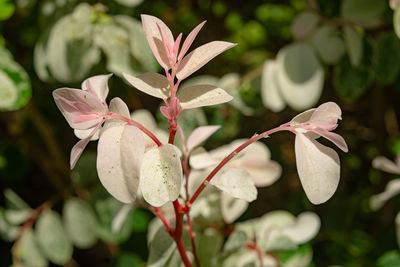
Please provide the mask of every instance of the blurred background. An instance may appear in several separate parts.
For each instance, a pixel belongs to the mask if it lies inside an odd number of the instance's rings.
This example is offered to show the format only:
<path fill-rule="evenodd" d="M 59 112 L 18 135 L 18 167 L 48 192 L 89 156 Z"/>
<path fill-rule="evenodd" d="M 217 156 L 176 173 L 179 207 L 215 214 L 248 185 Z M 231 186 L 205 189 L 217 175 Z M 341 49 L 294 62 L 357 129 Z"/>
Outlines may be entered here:
<path fill-rule="evenodd" d="M 145 209 L 137 208 L 132 211 L 119 234 L 113 234 L 109 225 L 120 205 L 99 184 L 96 171 L 96 143 L 91 142 L 73 172 L 69 168 L 69 153 L 77 139 L 55 105 L 51 94 L 52 90 L 62 87 L 81 88 L 80 82 L 91 75 L 114 73 L 109 83 L 110 91 L 109 98 L 118 96 L 127 103 L 131 111 L 146 108 L 153 114 L 161 128 L 166 129 L 166 122 L 159 114 L 160 101 L 128 86 L 120 75 L 125 72 L 135 75 L 150 71 L 161 71 L 149 49 L 141 27 L 140 14 L 150 14 L 163 20 L 176 36 L 181 32 L 186 36 L 198 23 L 208 20 L 192 47 L 216 40 L 235 42 L 237 46 L 219 56 L 196 73 L 188 83 L 201 81 L 219 85 L 236 98 L 231 104 L 187 112 L 179 121 L 187 133 L 199 125 L 221 125 L 222 129 L 204 145 L 209 150 L 239 138 L 245 138 L 287 122 L 298 113 L 328 101 L 335 101 L 343 110 L 343 119 L 336 131 L 344 137 L 349 147 L 349 153 L 338 152 L 341 159 L 341 180 L 336 194 L 325 204 L 314 206 L 307 199 L 296 173 L 293 133 L 279 133 L 263 141 L 271 150 L 272 158 L 282 165 L 283 173 L 275 184 L 259 190 L 259 195 L 240 220 L 256 217 L 274 209 L 284 209 L 296 214 L 305 211 L 314 211 L 320 216 L 322 223 L 320 232 L 312 242 L 314 266 L 399 266 L 399 259 L 395 217 L 400 208 L 400 197 L 394 197 L 378 210 L 370 209 L 370 197 L 384 191 L 387 183 L 397 176 L 374 169 L 370 162 L 381 154 L 393 160 L 400 151 L 399 117 L 400 113 L 400 16 L 396 1 L 372 0 L 284 0 L 278 1 L 196 0 L 118 0 L 100 1 L 50 0 L 0 0 L 0 192 L 1 216 L 0 266 L 10 266 L 18 253 L 11 253 L 14 242 L 33 209 L 50 205 L 53 211 L 63 213 L 65 201 L 73 200 L 89 207 L 93 218 L 102 230 L 100 235 L 74 249 L 69 256 L 61 256 L 51 262 L 67 266 L 137 266 L 147 259 L 146 228 L 153 215 Z"/>

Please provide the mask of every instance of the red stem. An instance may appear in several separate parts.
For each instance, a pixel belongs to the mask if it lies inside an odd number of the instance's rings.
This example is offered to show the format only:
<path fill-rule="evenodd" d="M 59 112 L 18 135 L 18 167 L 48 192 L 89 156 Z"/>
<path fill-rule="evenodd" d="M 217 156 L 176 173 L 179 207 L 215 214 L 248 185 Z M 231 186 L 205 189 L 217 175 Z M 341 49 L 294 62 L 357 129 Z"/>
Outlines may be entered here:
<path fill-rule="evenodd" d="M 178 200 L 176 200 L 173 202 L 176 218 L 176 226 L 172 236 L 175 241 L 182 260 L 186 267 L 190 267 L 192 266 L 185 249 L 182 238 L 183 228 L 183 218 L 184 212 L 183 212 Z"/>
<path fill-rule="evenodd" d="M 189 211 L 186 214 L 188 221 L 188 233 L 191 241 L 192 251 L 196 265 L 198 267 L 200 267 L 200 261 L 198 257 L 196 248 L 195 241 L 194 237 L 195 237 L 192 230 L 192 220 L 190 216 Z"/>
<path fill-rule="evenodd" d="M 130 125 L 132 125 L 138 128 L 152 139 L 159 147 L 163 145 L 162 144 L 157 137 L 141 124 L 131 119 L 118 114 L 117 113 L 109 112 L 108 115 L 112 118 L 118 119 L 122 120 L 126 122 Z"/>
<path fill-rule="evenodd" d="M 262 138 L 267 137 L 271 134 L 277 132 L 285 130 L 292 130 L 293 128 L 294 127 L 289 127 L 285 125 L 284 126 L 280 126 L 276 128 L 266 131 L 261 134 L 257 134 L 255 135 L 237 148 L 221 161 L 212 171 L 205 179 L 193 195 L 187 204 L 190 207 L 205 187 L 217 173 L 223 166 L 227 163 L 236 155 L 241 151 L 254 142 L 257 141 Z"/>
<path fill-rule="evenodd" d="M 160 219 L 163 223 L 166 229 L 169 234 L 172 234 L 172 227 L 171 227 L 169 222 L 166 219 L 162 213 L 161 209 L 157 207 L 154 207 L 155 209 L 156 214 Z"/>

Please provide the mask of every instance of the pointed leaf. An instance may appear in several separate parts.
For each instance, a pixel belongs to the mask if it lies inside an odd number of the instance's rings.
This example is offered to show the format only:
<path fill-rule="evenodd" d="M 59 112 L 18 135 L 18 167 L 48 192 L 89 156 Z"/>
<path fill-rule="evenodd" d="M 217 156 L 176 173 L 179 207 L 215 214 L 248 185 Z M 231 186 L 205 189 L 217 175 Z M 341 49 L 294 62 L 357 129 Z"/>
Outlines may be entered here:
<path fill-rule="evenodd" d="M 109 78 L 113 75 L 111 74 L 107 74 L 109 75 L 100 75 L 94 76 L 83 81 L 81 86 L 82 90 L 92 91 L 90 90 L 93 89 L 97 96 L 101 101 L 105 102 L 108 94 L 109 93 L 108 82 Z M 89 85 L 92 88 L 88 88 L 88 83 L 89 81 Z"/>
<path fill-rule="evenodd" d="M 165 69 L 169 69 L 170 67 L 169 61 L 163 45 L 161 36 L 158 27 L 160 27 L 165 34 L 168 43 L 172 47 L 174 43 L 174 39 L 172 34 L 170 30 L 167 25 L 159 19 L 153 16 L 147 15 L 141 15 L 143 27 L 147 40 L 152 51 L 157 60 L 161 66 Z"/>
<path fill-rule="evenodd" d="M 295 144 L 296 164 L 301 183 L 308 198 L 313 204 L 320 204 L 326 202 L 333 195 L 337 188 L 340 177 L 340 161 L 336 152 L 332 149 L 321 144 L 316 141 L 311 139 L 303 134 L 296 134 Z"/>
<path fill-rule="evenodd" d="M 227 42 L 219 41 L 214 41 L 203 45 L 197 48 L 183 58 L 179 65 L 176 76 L 179 80 L 183 80 L 192 74 L 206 64 L 212 59 L 221 53 L 232 47 L 237 44 Z"/>
<path fill-rule="evenodd" d="M 263 66 L 262 78 L 261 85 L 261 95 L 264 106 L 270 109 L 274 112 L 282 111 L 285 107 L 285 102 L 280 94 L 280 90 L 279 85 L 277 81 L 277 73 L 276 68 L 277 70 L 276 62 L 272 60 L 266 60 Z"/>
<path fill-rule="evenodd" d="M 345 26 L 344 29 L 344 39 L 351 64 L 354 66 L 358 66 L 361 62 L 362 57 L 363 53 L 363 45 L 362 40 L 360 35 L 353 27 L 349 26 Z"/>
<path fill-rule="evenodd" d="M 132 203 L 136 198 L 139 181 L 139 168 L 141 159 L 144 153 L 144 143 L 142 134 L 136 127 L 120 125 L 118 126 L 112 127 L 103 132 L 99 140 L 98 146 L 97 169 L 100 181 L 109 193 L 118 200 L 125 203 Z"/>
<path fill-rule="evenodd" d="M 195 86 L 187 87 L 180 90 L 178 94 L 178 98 L 180 102 L 180 104 L 184 109 L 188 109 L 219 104 L 227 102 L 233 99 L 227 92 L 222 89 L 215 86 L 207 85 L 197 85 Z"/>
<path fill-rule="evenodd" d="M 249 202 L 254 201 L 257 197 L 257 190 L 250 176 L 247 171 L 243 170 L 244 169 L 230 168 L 225 166 L 225 167 L 221 169 L 217 175 L 212 179 L 210 183 L 215 186 L 219 189 L 233 197 L 245 200 Z"/>
<path fill-rule="evenodd" d="M 157 73 L 146 73 L 135 77 L 125 73 L 123 75 L 128 82 L 133 86 L 139 90 L 145 93 L 158 98 L 165 99 L 170 96 L 170 92 L 169 83 L 165 76 Z"/>
<path fill-rule="evenodd" d="M 144 198 L 150 205 L 158 207 L 163 205 L 169 201 L 174 201 L 178 197 L 181 187 L 183 177 L 182 174 L 182 168 L 177 148 L 172 145 L 168 144 L 160 147 L 151 149 L 145 153 L 140 173 L 140 187 Z"/>
<path fill-rule="evenodd" d="M 207 21 L 204 21 L 194 28 L 186 38 L 182 46 L 181 50 L 179 54 L 178 61 L 180 61 L 185 55 L 189 49 L 191 45 L 196 37 L 198 33 L 206 22 Z"/>
<path fill-rule="evenodd" d="M 400 164 L 397 164 L 397 165 L 392 161 L 391 161 L 385 157 L 381 156 L 378 156 L 373 160 L 372 165 L 374 168 L 379 169 L 386 172 L 396 174 L 400 174 Z"/>
<path fill-rule="evenodd" d="M 94 95 L 86 91 L 78 89 L 64 88 L 60 88 L 53 91 L 53 96 L 56 104 L 67 121 L 72 128 L 77 129 L 87 129 L 92 127 L 98 124 L 102 119 L 99 115 L 106 112 L 106 108 L 105 108 L 100 100 Z"/>
<path fill-rule="evenodd" d="M 314 132 L 325 138 L 333 143 L 344 152 L 348 152 L 348 148 L 346 143 L 342 136 L 339 135 L 333 132 L 322 130 L 317 129 Z"/>
<path fill-rule="evenodd" d="M 190 151 L 195 147 L 197 146 L 206 140 L 216 131 L 221 127 L 218 125 L 216 126 L 202 126 L 197 128 L 192 132 L 187 141 L 187 150 Z"/>
<path fill-rule="evenodd" d="M 101 126 L 101 123 L 99 123 L 91 132 L 86 138 L 81 140 L 77 143 L 74 146 L 71 150 L 70 157 L 70 168 L 72 169 L 74 168 L 82 153 L 94 134 L 98 131 Z"/>
<path fill-rule="evenodd" d="M 59 214 L 51 210 L 46 210 L 48 211 L 43 212 L 39 218 L 36 223 L 35 231 L 35 235 L 42 252 L 46 257 L 48 259 L 52 262 L 59 265 L 64 265 L 71 259 L 73 251 L 73 247 L 69 240 L 66 232 L 65 232 L 61 218 Z"/>

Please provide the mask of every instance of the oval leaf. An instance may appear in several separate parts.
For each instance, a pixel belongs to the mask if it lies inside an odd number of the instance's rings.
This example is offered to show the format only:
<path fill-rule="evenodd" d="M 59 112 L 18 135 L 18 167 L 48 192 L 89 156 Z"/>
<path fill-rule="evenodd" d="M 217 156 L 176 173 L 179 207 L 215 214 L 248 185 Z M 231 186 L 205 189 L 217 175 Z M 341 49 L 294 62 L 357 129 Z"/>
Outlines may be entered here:
<path fill-rule="evenodd" d="M 97 169 L 100 181 L 109 193 L 118 200 L 125 203 L 132 203 L 136 198 L 139 181 L 139 168 L 142 157 L 144 153 L 144 145 L 143 136 L 139 130 L 135 127 L 122 125 L 118 126 L 112 127 L 103 132 L 99 140 L 98 146 Z"/>
<path fill-rule="evenodd" d="M 206 64 L 212 59 L 221 53 L 232 47 L 237 44 L 221 41 L 214 41 L 203 45 L 197 48 L 183 58 L 179 65 L 176 76 L 179 80 L 183 80 L 192 74 Z"/>
<path fill-rule="evenodd" d="M 66 232 L 64 229 L 61 218 L 59 214 L 51 210 L 46 210 L 48 211 L 43 212 L 36 223 L 35 232 L 36 237 L 41 250 L 46 257 L 48 259 L 52 262 L 59 265 L 63 265 L 67 263 L 72 256 L 73 251 L 73 247 L 69 240 Z"/>
<path fill-rule="evenodd" d="M 182 168 L 177 148 L 172 145 L 168 144 L 150 150 L 145 153 L 140 173 L 140 186 L 144 199 L 150 204 L 156 207 L 162 206 L 167 202 L 176 200 L 180 192 L 182 181 Z"/>
<path fill-rule="evenodd" d="M 311 47 L 305 44 L 295 44 L 286 47 L 280 50 L 277 57 L 277 76 L 279 85 L 281 89 L 281 94 L 288 105 L 297 110 L 303 110 L 315 105 L 319 99 L 322 91 L 324 79 L 324 72 Z"/>
<path fill-rule="evenodd" d="M 63 218 L 66 231 L 70 239 L 76 247 L 84 249 L 88 248 L 95 244 L 97 240 L 97 226 L 98 228 L 97 220 L 93 211 L 88 204 L 79 199 L 75 198 L 71 198 L 66 201 L 64 205 L 63 212 Z"/>
<path fill-rule="evenodd" d="M 128 82 L 133 86 L 139 90 L 145 93 L 158 98 L 165 99 L 170 96 L 170 88 L 169 83 L 165 76 L 157 73 L 146 73 L 135 77 L 125 73 L 123 75 Z"/>
<path fill-rule="evenodd" d="M 282 111 L 285 107 L 285 102 L 280 94 L 280 90 L 279 85 L 277 81 L 277 73 L 276 68 L 277 70 L 276 62 L 272 60 L 266 60 L 263 66 L 262 78 L 261 83 L 261 95 L 264 106 L 270 109 L 274 112 Z"/>

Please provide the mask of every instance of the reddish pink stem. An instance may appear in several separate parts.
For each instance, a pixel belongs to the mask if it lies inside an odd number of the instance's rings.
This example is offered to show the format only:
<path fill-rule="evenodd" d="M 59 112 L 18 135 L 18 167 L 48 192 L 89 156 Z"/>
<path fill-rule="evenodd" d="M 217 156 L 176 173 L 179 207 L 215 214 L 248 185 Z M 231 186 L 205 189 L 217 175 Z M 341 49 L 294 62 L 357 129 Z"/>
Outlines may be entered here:
<path fill-rule="evenodd" d="M 257 135 L 258 134 L 255 135 L 237 148 L 221 161 L 212 171 L 205 179 L 193 195 L 187 204 L 190 207 L 205 187 L 217 173 L 223 166 L 227 163 L 236 155 L 246 147 L 262 138 L 267 137 L 271 134 L 277 132 L 285 130 L 291 130 L 292 128 L 293 127 L 285 126 L 279 126 L 279 127 L 266 131 L 261 134 Z"/>
<path fill-rule="evenodd" d="M 162 144 L 157 137 L 141 124 L 131 119 L 118 114 L 117 113 L 109 112 L 108 114 L 110 117 L 111 120 L 113 118 L 122 120 L 126 122 L 130 125 L 132 125 L 138 128 L 152 139 L 159 147 L 163 145 Z"/>
<path fill-rule="evenodd" d="M 169 234 L 172 234 L 172 227 L 171 227 L 169 222 L 166 219 L 162 213 L 161 209 L 157 207 L 155 207 L 155 210 L 156 214 L 160 219 L 163 223 L 166 229 Z"/>

